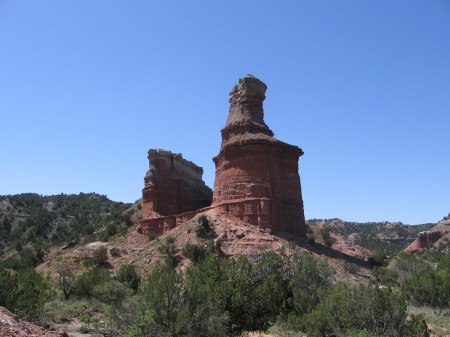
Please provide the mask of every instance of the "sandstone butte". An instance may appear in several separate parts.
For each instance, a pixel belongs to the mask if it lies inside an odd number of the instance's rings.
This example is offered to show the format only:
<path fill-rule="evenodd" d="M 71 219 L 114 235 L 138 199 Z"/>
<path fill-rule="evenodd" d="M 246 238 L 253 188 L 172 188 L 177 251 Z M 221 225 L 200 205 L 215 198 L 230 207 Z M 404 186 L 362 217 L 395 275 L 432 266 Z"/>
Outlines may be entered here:
<path fill-rule="evenodd" d="M 229 96 L 230 108 L 225 127 L 221 130 L 222 142 L 219 154 L 214 159 L 216 173 L 213 193 L 202 180 L 203 169 L 191 162 L 186 160 L 179 154 L 175 154 L 168 151 L 150 149 L 148 155 L 150 168 L 144 179 L 142 219 L 138 227 L 138 232 L 144 234 L 150 233 L 163 234 L 200 214 L 209 214 L 260 227 L 272 233 L 285 232 L 291 233 L 299 237 L 306 237 L 306 229 L 300 179 L 298 171 L 298 161 L 303 152 L 299 147 L 285 143 L 277 139 L 264 121 L 263 103 L 267 87 L 262 81 L 248 74 L 234 86 Z"/>

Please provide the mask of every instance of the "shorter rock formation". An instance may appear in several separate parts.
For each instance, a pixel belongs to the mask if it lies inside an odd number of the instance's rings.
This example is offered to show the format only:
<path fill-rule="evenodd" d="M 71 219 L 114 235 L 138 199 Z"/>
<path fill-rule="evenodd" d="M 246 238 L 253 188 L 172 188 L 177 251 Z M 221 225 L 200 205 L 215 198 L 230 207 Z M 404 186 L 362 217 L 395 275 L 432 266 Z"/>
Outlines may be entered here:
<path fill-rule="evenodd" d="M 450 217 L 446 217 L 435 226 L 429 231 L 420 232 L 417 237 L 403 252 L 410 253 L 414 253 L 421 250 L 428 248 L 435 244 L 437 242 L 446 238 L 450 239 Z"/>
<path fill-rule="evenodd" d="M 404 251 L 405 252 L 410 253 L 414 253 L 420 250 L 427 248 L 429 248 L 431 245 L 442 237 L 442 233 L 439 231 L 423 231 L 425 232 L 420 232 L 417 237 Z"/>
<path fill-rule="evenodd" d="M 145 233 L 152 232 L 161 233 L 176 225 L 175 216 L 181 214 L 194 211 L 210 205 L 212 200 L 212 191 L 202 180 L 203 169 L 191 162 L 184 159 L 181 154 L 172 153 L 171 151 L 150 149 L 148 155 L 150 168 L 144 178 L 145 184 L 143 191 L 143 202 L 142 221 L 138 231 Z"/>
<path fill-rule="evenodd" d="M 416 244 L 418 249 L 425 248 L 427 248 L 435 242 L 442 237 L 442 233 L 440 232 L 429 231 L 419 232 L 417 239 L 415 241 Z"/>
<path fill-rule="evenodd" d="M 55 332 L 49 331 L 28 322 L 22 320 L 16 315 L 12 313 L 4 307 L 0 307 L 0 336 L 5 337 L 35 337 L 39 336 L 46 337 L 70 337 L 66 332 Z"/>

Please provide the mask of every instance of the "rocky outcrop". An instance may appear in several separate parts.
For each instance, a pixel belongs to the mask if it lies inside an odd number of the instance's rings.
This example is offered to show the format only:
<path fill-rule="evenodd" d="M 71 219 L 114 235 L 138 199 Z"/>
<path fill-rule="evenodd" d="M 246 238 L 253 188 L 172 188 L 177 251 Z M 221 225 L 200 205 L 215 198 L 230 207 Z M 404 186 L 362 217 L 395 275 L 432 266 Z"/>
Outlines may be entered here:
<path fill-rule="evenodd" d="M 216 168 L 216 174 L 212 207 L 219 209 L 219 213 L 225 215 L 229 214 L 251 224 L 270 229 L 275 232 L 282 231 L 293 233 L 305 237 L 306 233 L 300 179 L 298 172 L 298 159 L 304 153 L 300 148 L 280 141 L 273 137 L 273 133 L 264 121 L 263 103 L 267 86 L 261 81 L 250 74 L 239 81 L 229 94 L 230 110 L 226 124 L 222 131 L 222 142 L 220 152 L 217 156 L 213 158 Z"/>
<path fill-rule="evenodd" d="M 206 212 L 224 217 L 231 217 L 237 221 L 253 225 L 275 232 L 289 232 L 301 237 L 306 237 L 306 228 L 304 216 L 300 179 L 298 171 L 298 159 L 304 152 L 296 146 L 285 143 L 273 137 L 273 133 L 264 122 L 263 103 L 267 86 L 251 74 L 240 80 L 230 93 L 230 109 L 226 124 L 222 131 L 222 142 L 219 154 L 213 158 L 216 169 L 212 206 L 208 207 L 211 195 L 201 179 L 202 169 L 170 152 L 161 150 L 149 150 L 150 169 L 145 178 L 145 187 L 143 191 L 143 218 L 137 232 L 144 233 L 152 232 L 163 233 L 178 225 L 191 219 L 197 214 Z"/>
<path fill-rule="evenodd" d="M 66 332 L 56 332 L 48 331 L 42 328 L 28 322 L 21 320 L 17 315 L 13 314 L 4 307 L 0 307 L 0 336 L 5 337 L 35 337 L 39 336 L 46 337 L 70 337 Z"/>
<path fill-rule="evenodd" d="M 409 253 L 413 253 L 430 247 L 436 243 L 441 240 L 447 240 L 444 238 L 450 239 L 450 218 L 446 217 L 438 223 L 429 231 L 424 231 L 419 233 L 417 237 L 403 252 Z"/>
<path fill-rule="evenodd" d="M 176 215 L 197 210 L 210 205 L 212 200 L 212 191 L 202 180 L 203 169 L 191 162 L 184 159 L 181 154 L 175 154 L 169 151 L 150 149 L 148 153 L 149 164 L 150 168 L 144 178 L 145 184 L 143 191 L 143 200 L 142 221 L 139 231 L 146 232 L 152 231 L 156 233 L 165 232 L 164 228 L 172 228 L 175 224 L 170 222 L 165 224 L 160 217 L 167 217 L 171 219 Z"/>
<path fill-rule="evenodd" d="M 404 251 L 409 253 L 413 253 L 415 252 L 429 247 L 435 242 L 442 237 L 442 233 L 439 231 L 425 231 L 419 233 L 418 236 Z"/>

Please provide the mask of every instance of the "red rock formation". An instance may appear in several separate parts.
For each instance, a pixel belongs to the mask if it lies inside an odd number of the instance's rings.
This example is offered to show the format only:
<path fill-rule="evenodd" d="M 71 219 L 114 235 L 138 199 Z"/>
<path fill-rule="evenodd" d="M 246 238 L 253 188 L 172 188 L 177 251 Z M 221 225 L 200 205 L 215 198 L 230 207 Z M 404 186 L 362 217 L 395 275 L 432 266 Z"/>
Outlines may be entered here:
<path fill-rule="evenodd" d="M 230 109 L 226 125 L 222 130 L 222 143 L 220 153 L 213 159 L 216 167 L 216 174 L 212 207 L 220 209 L 220 214 L 229 214 L 240 219 L 245 222 L 275 231 L 286 231 L 305 237 L 306 231 L 301 191 L 300 178 L 298 172 L 298 159 L 304 153 L 300 148 L 280 141 L 273 137 L 273 133 L 264 122 L 263 103 L 265 97 L 266 85 L 255 77 L 249 75 L 239 81 L 230 94 Z"/>
<path fill-rule="evenodd" d="M 414 253 L 425 248 L 429 247 L 440 238 L 442 237 L 442 233 L 438 231 L 425 231 L 419 233 L 417 238 L 403 251 L 409 253 Z"/>
<path fill-rule="evenodd" d="M 166 151 L 149 150 L 150 168 L 145 179 L 145 187 L 143 191 L 143 218 L 138 229 L 139 233 L 163 233 L 203 212 L 228 217 L 275 232 L 284 231 L 306 238 L 306 229 L 298 168 L 298 159 L 304 153 L 300 148 L 280 141 L 273 137 L 273 133 L 264 122 L 263 103 L 267 86 L 254 76 L 249 75 L 239 81 L 230 94 L 230 109 L 226 125 L 222 130 L 222 144 L 219 154 L 213 159 L 216 167 L 216 177 L 214 185 L 213 203 L 211 207 L 201 208 L 207 206 L 210 195 L 201 179 L 202 169 L 176 155 Z"/>
<path fill-rule="evenodd" d="M 212 192 L 210 188 L 206 186 L 202 179 L 203 169 L 193 163 L 182 158 L 181 154 L 177 154 L 167 151 L 150 149 L 148 155 L 150 168 L 144 178 L 145 184 L 143 191 L 143 219 L 140 228 L 140 232 L 146 232 L 153 231 L 156 233 L 163 233 L 168 228 L 172 228 L 176 223 L 171 220 L 174 215 L 197 210 L 211 204 L 212 196 Z M 160 217 L 166 217 L 170 220 L 165 221 Z"/>
<path fill-rule="evenodd" d="M 450 214 L 435 225 L 431 230 L 422 232 L 419 233 L 415 241 L 414 241 L 403 251 L 406 253 L 414 253 L 423 249 L 425 249 L 437 244 L 441 241 L 450 239 Z"/>
<path fill-rule="evenodd" d="M 66 332 L 54 332 L 48 331 L 42 328 L 28 322 L 21 320 L 18 316 L 13 314 L 4 307 L 0 307 L 0 336 L 5 337 L 35 337 L 39 336 L 46 337 L 70 337 Z"/>

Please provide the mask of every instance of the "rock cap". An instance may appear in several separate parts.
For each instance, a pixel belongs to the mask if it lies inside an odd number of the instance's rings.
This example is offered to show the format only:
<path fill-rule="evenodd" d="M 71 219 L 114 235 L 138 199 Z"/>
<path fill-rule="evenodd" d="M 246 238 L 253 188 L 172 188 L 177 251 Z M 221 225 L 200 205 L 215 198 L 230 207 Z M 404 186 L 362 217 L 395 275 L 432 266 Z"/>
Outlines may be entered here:
<path fill-rule="evenodd" d="M 250 74 L 249 74 L 243 78 L 239 79 L 238 83 L 232 89 L 229 95 L 229 102 L 234 103 L 250 99 L 263 100 L 265 99 L 265 93 L 267 89 L 267 85 L 263 82 L 257 78 Z"/>

